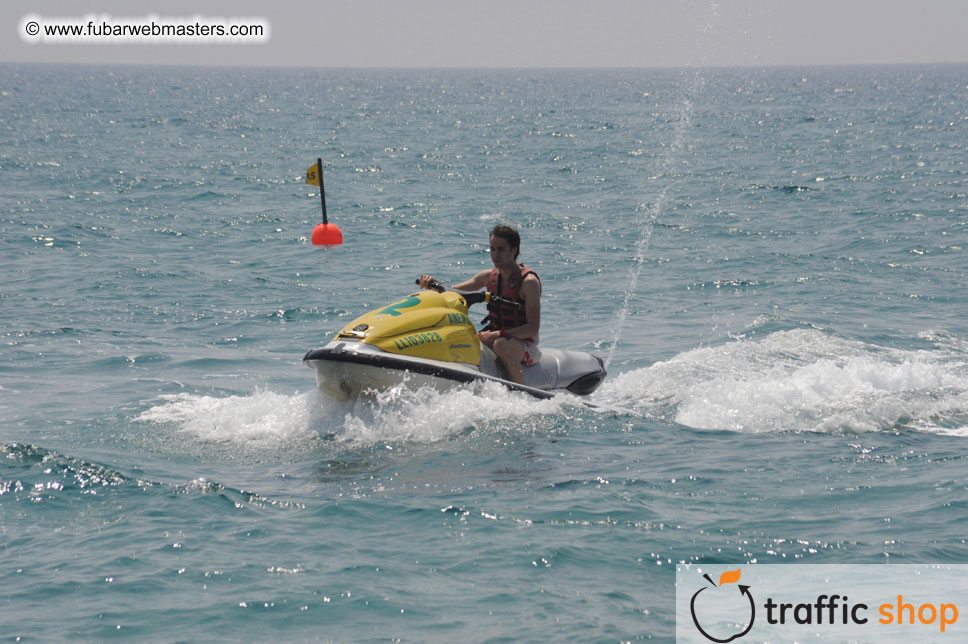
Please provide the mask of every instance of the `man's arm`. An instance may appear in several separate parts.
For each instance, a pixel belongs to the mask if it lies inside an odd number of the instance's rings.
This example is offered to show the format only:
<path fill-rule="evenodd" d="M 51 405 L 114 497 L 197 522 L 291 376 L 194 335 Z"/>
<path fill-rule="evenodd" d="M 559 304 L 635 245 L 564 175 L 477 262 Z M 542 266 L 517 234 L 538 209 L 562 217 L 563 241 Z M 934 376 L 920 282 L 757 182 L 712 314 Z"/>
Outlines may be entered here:
<path fill-rule="evenodd" d="M 475 291 L 484 288 L 487 284 L 490 270 L 485 270 L 480 272 L 470 279 L 455 285 L 451 288 L 455 290 L 466 291 Z"/>
<path fill-rule="evenodd" d="M 487 282 L 490 271 L 486 270 L 480 272 L 471 278 L 463 282 L 453 285 L 451 289 L 462 291 L 475 291 L 485 287 Z M 428 289 L 430 283 L 434 278 L 428 275 L 422 275 L 419 281 L 421 288 Z"/>

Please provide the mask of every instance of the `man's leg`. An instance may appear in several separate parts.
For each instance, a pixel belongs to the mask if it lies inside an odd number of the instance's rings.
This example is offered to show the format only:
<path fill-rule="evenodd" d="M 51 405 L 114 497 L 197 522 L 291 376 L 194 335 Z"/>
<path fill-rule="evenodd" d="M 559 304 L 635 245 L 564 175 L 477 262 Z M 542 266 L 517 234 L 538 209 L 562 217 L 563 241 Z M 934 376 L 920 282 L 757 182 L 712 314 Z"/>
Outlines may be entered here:
<path fill-rule="evenodd" d="M 521 365 L 525 352 L 525 345 L 522 341 L 511 338 L 499 338 L 494 341 L 493 348 L 496 355 L 502 360 L 510 380 L 518 384 L 524 384 L 523 370 Z"/>

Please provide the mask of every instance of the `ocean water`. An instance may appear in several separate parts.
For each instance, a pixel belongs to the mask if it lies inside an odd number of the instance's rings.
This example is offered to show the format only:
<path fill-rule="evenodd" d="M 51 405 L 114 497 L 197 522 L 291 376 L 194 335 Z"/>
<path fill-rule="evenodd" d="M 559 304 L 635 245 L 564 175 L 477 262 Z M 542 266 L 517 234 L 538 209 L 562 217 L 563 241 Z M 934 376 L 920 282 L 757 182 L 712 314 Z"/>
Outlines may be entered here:
<path fill-rule="evenodd" d="M 660 70 L 370 71 L 2 65 L 0 77 L 0 641 L 45 642 L 550 642 L 673 641 L 677 563 L 963 563 L 968 539 L 968 66 Z M 397 390 L 350 403 L 325 398 L 300 358 L 358 315 L 414 291 L 414 278 L 427 271 L 452 284 L 487 266 L 487 230 L 506 221 L 522 230 L 522 256 L 543 278 L 542 344 L 595 352 L 606 360 L 610 376 L 590 399 L 625 411 L 591 410 L 571 396 L 540 402 L 489 386 L 447 392 Z M 320 216 L 318 193 L 302 176 L 318 156 L 325 161 L 328 213 L 345 235 L 342 247 L 318 248 L 307 241 Z"/>

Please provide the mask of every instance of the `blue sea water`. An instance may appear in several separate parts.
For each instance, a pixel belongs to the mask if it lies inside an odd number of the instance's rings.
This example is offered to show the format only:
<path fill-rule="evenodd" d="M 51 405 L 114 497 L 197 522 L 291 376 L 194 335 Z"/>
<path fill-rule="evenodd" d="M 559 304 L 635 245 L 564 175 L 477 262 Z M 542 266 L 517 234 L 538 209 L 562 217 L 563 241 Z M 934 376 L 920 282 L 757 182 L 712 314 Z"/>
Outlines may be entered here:
<path fill-rule="evenodd" d="M 968 258 L 968 66 L 657 70 L 369 71 L 3 65 L 0 78 L 0 641 L 279 642 L 607 642 L 674 639 L 676 563 L 963 563 L 968 557 Z M 494 387 L 394 392 L 350 403 L 325 398 L 300 358 L 362 312 L 401 298 L 424 271 L 454 283 L 488 266 L 487 230 L 508 221 L 522 230 L 522 257 L 543 279 L 542 344 L 593 351 L 606 359 L 610 377 L 590 399 L 628 412 L 593 411 L 571 397 L 539 402 Z M 318 156 L 325 160 L 328 214 L 345 234 L 341 247 L 318 248 L 307 240 L 320 215 L 318 193 L 302 176 Z"/>

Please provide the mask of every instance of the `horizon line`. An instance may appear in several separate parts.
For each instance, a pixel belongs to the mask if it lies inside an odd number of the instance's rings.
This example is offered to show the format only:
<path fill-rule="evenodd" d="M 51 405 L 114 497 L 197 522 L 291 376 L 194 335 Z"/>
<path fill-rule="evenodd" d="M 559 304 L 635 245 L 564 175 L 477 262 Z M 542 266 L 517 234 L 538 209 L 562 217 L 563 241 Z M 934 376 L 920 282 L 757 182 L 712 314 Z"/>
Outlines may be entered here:
<path fill-rule="evenodd" d="M 180 62 L 176 63 L 162 62 L 94 62 L 15 60 L 0 60 L 0 65 L 34 65 L 45 66 L 136 67 L 234 69 L 357 71 L 625 71 L 648 70 L 699 70 L 825 68 L 946 66 L 968 65 L 968 60 L 918 61 L 912 62 L 861 62 L 825 63 L 777 63 L 721 65 L 697 64 L 667 65 L 629 65 L 549 66 L 543 65 L 527 66 L 495 65 L 468 66 L 347 65 L 332 65 L 264 64 L 219 64 Z"/>

